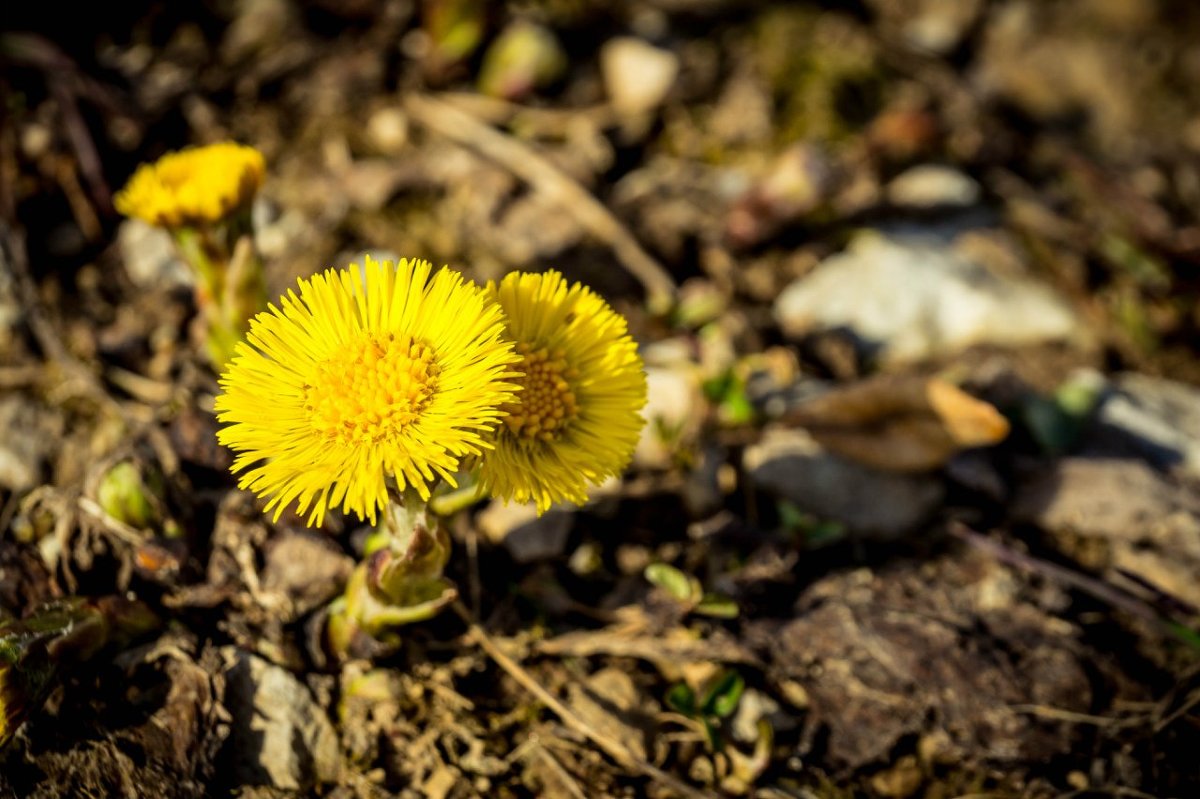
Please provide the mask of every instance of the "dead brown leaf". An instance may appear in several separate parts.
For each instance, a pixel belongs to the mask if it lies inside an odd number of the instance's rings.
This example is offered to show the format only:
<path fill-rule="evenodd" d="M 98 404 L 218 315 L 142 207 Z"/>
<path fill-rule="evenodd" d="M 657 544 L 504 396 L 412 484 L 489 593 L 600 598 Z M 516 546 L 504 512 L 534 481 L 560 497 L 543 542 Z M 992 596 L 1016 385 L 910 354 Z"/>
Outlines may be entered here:
<path fill-rule="evenodd" d="M 938 378 L 886 376 L 867 380 L 820 395 L 792 410 L 784 420 L 808 430 L 822 446 L 839 455 L 875 468 L 896 472 L 918 472 L 939 468 L 961 450 L 995 444 L 1003 440 L 1009 432 L 1009 423 L 993 406 L 968 394 L 952 384 Z"/>

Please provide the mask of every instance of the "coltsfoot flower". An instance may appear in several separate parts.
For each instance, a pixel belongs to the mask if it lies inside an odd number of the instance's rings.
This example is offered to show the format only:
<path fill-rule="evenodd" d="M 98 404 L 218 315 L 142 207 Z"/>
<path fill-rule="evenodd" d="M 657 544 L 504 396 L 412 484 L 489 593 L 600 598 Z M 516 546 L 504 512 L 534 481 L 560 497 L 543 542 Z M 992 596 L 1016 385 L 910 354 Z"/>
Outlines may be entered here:
<path fill-rule="evenodd" d="M 508 333 L 522 359 L 517 368 L 522 391 L 502 408 L 507 414 L 494 436 L 494 449 L 479 462 L 479 478 L 482 488 L 495 497 L 522 502 L 535 501 L 540 514 L 557 501 L 586 502 L 588 486 L 620 473 L 629 461 L 644 422 L 639 412 L 646 402 L 647 380 L 635 342 L 628 334 L 626 321 L 591 290 L 578 283 L 570 286 L 560 273 L 552 271 L 543 274 L 514 273 L 487 287 L 507 315 Z"/>
<path fill-rule="evenodd" d="M 262 183 L 265 170 L 264 158 L 259 151 L 251 147 L 231 142 L 188 148 L 162 156 L 158 161 L 140 166 L 124 188 L 114 198 L 114 206 L 123 215 L 139 218 L 153 225 L 170 228 L 216 222 L 240 208 L 248 207 Z"/>
<path fill-rule="evenodd" d="M 294 291 L 252 320 L 248 335 L 220 381 L 223 391 L 215 402 L 219 420 L 229 425 L 217 433 L 220 441 L 238 453 L 232 471 L 245 471 L 238 484 L 270 499 L 265 508 L 276 517 L 294 500 L 309 524 L 320 524 L 328 508 L 340 507 L 374 523 L 378 510 L 388 503 L 388 477 L 402 490 L 410 487 L 427 500 L 431 484 L 439 477 L 454 485 L 453 475 L 463 458 L 479 455 L 490 446 L 489 435 L 518 386 L 507 381 L 518 358 L 505 338 L 502 312 L 483 290 L 448 268 L 434 274 L 426 261 L 377 262 L 368 257 L 364 269 L 330 270 L 299 282 L 299 296 Z"/>

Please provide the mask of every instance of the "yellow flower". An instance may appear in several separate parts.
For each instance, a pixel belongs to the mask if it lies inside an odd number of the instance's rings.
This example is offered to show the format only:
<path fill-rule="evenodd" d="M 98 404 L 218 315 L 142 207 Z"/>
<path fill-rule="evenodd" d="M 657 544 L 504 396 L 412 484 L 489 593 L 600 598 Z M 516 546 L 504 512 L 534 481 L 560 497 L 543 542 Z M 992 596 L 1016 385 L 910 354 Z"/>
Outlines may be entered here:
<path fill-rule="evenodd" d="M 557 501 L 586 502 L 588 486 L 623 471 L 638 440 L 643 421 L 639 412 L 646 400 L 646 377 L 634 340 L 628 335 L 626 321 L 597 295 L 579 283 L 570 286 L 560 273 L 551 271 L 544 274 L 514 273 L 487 287 L 508 316 L 508 332 L 523 360 L 519 365 L 521 393 L 502 409 L 508 413 L 494 437 L 494 450 L 483 457 L 479 465 L 480 485 L 491 494 L 506 500 L 535 501 L 540 514 Z"/>
<path fill-rule="evenodd" d="M 232 471 L 246 470 L 238 484 L 270 499 L 266 507 L 277 520 L 283 508 L 296 500 L 298 513 L 309 511 L 308 524 L 320 524 L 327 509 L 339 506 L 375 523 L 377 511 L 388 502 L 388 477 L 402 490 L 409 486 L 427 500 L 431 483 L 439 477 L 452 484 L 461 458 L 478 455 L 489 446 L 486 437 L 501 415 L 500 406 L 513 400 L 512 367 L 517 359 L 504 335 L 503 313 L 483 290 L 448 268 L 432 275 L 428 261 L 379 262 L 367 257 L 365 269 L 330 270 L 299 282 L 299 297 L 294 291 L 253 319 L 247 337 L 220 381 L 223 391 L 216 401 L 219 421 L 230 424 L 218 433 L 219 441 L 239 453 Z"/>
<path fill-rule="evenodd" d="M 141 165 L 127 184 L 114 198 L 114 205 L 120 213 L 162 227 L 187 226 L 218 221 L 235 210 L 249 205 L 262 183 L 265 167 L 263 155 L 254 148 L 230 142 L 189 148 L 165 155 L 154 163 Z"/>

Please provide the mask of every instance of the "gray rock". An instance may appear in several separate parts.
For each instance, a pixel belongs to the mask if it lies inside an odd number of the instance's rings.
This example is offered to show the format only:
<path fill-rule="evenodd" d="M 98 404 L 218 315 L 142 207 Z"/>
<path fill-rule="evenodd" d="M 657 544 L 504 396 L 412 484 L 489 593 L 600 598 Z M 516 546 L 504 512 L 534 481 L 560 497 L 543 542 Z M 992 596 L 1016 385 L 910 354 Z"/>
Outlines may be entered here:
<path fill-rule="evenodd" d="M 1023 480 L 1010 509 L 1015 519 L 1035 523 L 1048 530 L 1128 542 L 1146 541 L 1150 536 L 1151 530 L 1168 522 L 1177 511 L 1184 511 L 1186 516 L 1200 516 L 1200 496 L 1176 484 L 1141 461 L 1125 459 L 1070 457 L 1058 460 L 1047 469 L 1036 471 Z M 1195 530 L 1200 533 L 1200 524 L 1194 524 Z"/>
<path fill-rule="evenodd" d="M 309 791 L 317 784 L 333 782 L 338 778 L 340 762 L 337 736 L 326 714 L 317 704 L 308 688 L 290 672 L 261 658 L 233 647 L 228 647 L 221 651 L 226 662 L 226 704 L 232 715 L 231 743 L 237 780 L 250 785 L 268 785 L 280 790 Z"/>
<path fill-rule="evenodd" d="M 745 450 L 743 466 L 755 486 L 792 503 L 823 520 L 839 521 L 852 531 L 882 538 L 893 538 L 909 532 L 925 521 L 940 504 L 945 493 L 941 479 L 926 475 L 904 475 L 882 472 L 841 458 L 826 451 L 805 431 L 796 429 L 768 429 L 759 443 Z"/>
<path fill-rule="evenodd" d="M 1158 468 L 1167 469 L 1200 479 L 1200 389 L 1175 381 L 1127 372 L 1114 378 L 1102 396 L 1096 417 L 1096 427 L 1092 430 L 1085 449 L 1090 454 L 1119 456 L 1130 455 L 1140 457 Z"/>
<path fill-rule="evenodd" d="M 366 128 L 367 138 L 375 148 L 385 155 L 392 156 L 400 154 L 409 143 L 409 119 L 400 107 L 388 106 L 379 109 L 372 113 L 368 120 Z"/>
<path fill-rule="evenodd" d="M 942 557 L 894 562 L 877 573 L 865 569 L 829 574 L 803 591 L 790 620 L 748 619 L 742 638 L 769 653 L 769 671 L 777 683 L 794 680 L 807 698 L 806 727 L 795 753 L 804 758 L 818 744 L 822 759 L 852 768 L 889 759 L 897 741 L 931 734 L 945 740 L 944 751 L 958 761 L 974 756 L 1012 765 L 1071 751 L 1076 732 L 1065 725 L 1048 725 L 1016 706 L 1039 704 L 1085 713 L 1092 701 L 1089 666 L 1099 655 L 1080 646 L 1075 626 L 1021 597 L 1028 580 L 982 553 L 956 553 Z"/>
<path fill-rule="evenodd" d="M 876 350 L 880 360 L 890 364 L 918 361 L 959 351 L 974 345 L 1016 346 L 1050 341 L 1079 340 L 1085 336 L 1080 322 L 1066 302 L 1044 285 L 1023 277 L 1001 277 L 955 249 L 912 238 L 897 240 L 871 231 L 856 237 L 846 251 L 828 258 L 811 273 L 788 285 L 775 304 L 775 316 L 786 334 L 797 338 L 820 330 L 845 329 L 860 338 L 866 350 Z"/>
<path fill-rule="evenodd" d="M 179 256 L 167 232 L 138 219 L 129 219 L 120 224 L 117 235 L 118 248 L 122 254 L 126 271 L 132 282 L 140 288 L 167 288 L 193 285 L 194 278 L 189 267 Z"/>
<path fill-rule="evenodd" d="M 495 500 L 476 518 L 480 529 L 489 541 L 503 545 L 517 563 L 527 563 L 558 558 L 564 553 L 575 514 L 569 510 L 552 508 L 539 517 L 534 504 L 505 503 Z"/>
<path fill-rule="evenodd" d="M 60 413 L 40 405 L 21 395 L 0 398 L 0 488 L 21 492 L 31 489 L 40 482 L 47 462 L 57 448 L 63 433 L 63 419 Z"/>
<path fill-rule="evenodd" d="M 1010 509 L 1014 519 L 1036 524 L 1060 540 L 1062 547 L 1084 557 L 1088 566 L 1125 572 L 1160 590 L 1194 605 L 1200 605 L 1200 587 L 1195 576 L 1200 573 L 1200 495 L 1195 484 L 1155 470 L 1138 459 L 1069 457 L 1024 476 Z M 1102 545 L 1081 548 L 1080 541 Z"/>

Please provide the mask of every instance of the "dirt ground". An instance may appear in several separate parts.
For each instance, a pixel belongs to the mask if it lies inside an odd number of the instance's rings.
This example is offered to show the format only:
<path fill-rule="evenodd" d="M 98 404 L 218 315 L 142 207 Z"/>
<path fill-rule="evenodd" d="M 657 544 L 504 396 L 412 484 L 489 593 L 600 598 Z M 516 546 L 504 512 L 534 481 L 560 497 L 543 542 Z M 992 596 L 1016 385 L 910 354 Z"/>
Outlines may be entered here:
<path fill-rule="evenodd" d="M 9 712 L 26 686 L 16 624 L 51 601 L 77 598 L 107 625 L 98 652 L 38 651 L 45 696 L 0 754 L 2 797 L 754 796 L 763 798 L 1200 797 L 1200 7 L 1186 0 L 859 0 L 855 2 L 345 0 L 187 0 L 106 7 L 98 28 L 72 25 L 69 3 L 23 4 L 0 14 L 0 687 Z M 478 282 L 553 267 L 591 286 L 627 316 L 648 368 L 648 426 L 625 478 L 604 485 L 585 508 L 533 512 L 483 502 L 448 519 L 460 606 L 338 661 L 323 640 L 325 608 L 342 590 L 370 530 L 336 513 L 318 530 L 289 515 L 272 524 L 253 495 L 237 491 L 212 411 L 217 380 L 188 335 L 195 311 L 187 273 L 161 232 L 115 213 L 111 197 L 139 164 L 186 145 L 230 139 L 261 149 L 269 169 L 253 218 L 272 298 L 315 271 L 381 252 L 453 265 Z M 131 463 L 156 497 L 143 526 L 114 522 L 96 502 L 104 474 Z M 150 615 L 137 636 L 114 634 L 132 607 Z"/>

